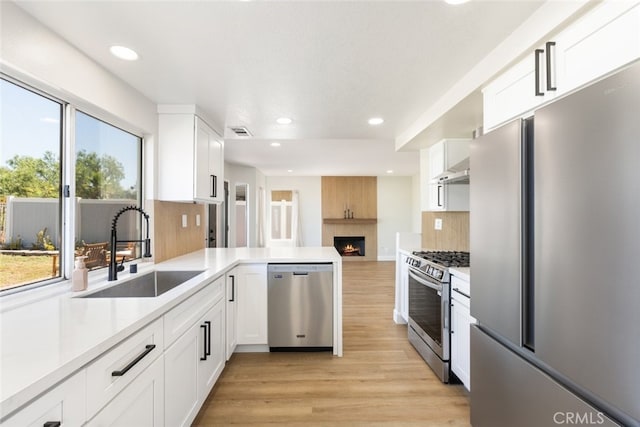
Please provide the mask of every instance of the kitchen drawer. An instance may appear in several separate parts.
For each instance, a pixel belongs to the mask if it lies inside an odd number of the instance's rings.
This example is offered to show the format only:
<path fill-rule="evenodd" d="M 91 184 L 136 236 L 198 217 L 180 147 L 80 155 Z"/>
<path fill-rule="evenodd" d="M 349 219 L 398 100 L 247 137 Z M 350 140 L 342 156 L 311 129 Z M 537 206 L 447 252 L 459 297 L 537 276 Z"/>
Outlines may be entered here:
<path fill-rule="evenodd" d="M 163 319 L 159 318 L 121 342 L 87 366 L 87 415 L 89 419 L 134 380 L 140 373 L 162 354 L 164 348 L 163 341 Z M 121 375 L 112 375 L 119 370 Z"/>
<path fill-rule="evenodd" d="M 470 297 L 470 283 L 455 276 L 451 276 L 451 286 L 452 294 L 453 296 L 456 289 L 460 292 Z"/>
<path fill-rule="evenodd" d="M 181 303 L 164 315 L 164 342 L 165 348 L 168 348 L 175 340 L 181 336 L 218 301 L 224 297 L 224 277 L 220 277 L 205 286 L 205 288 Z"/>
<path fill-rule="evenodd" d="M 6 427 L 40 427 L 49 423 L 59 422 L 63 426 L 81 426 L 85 420 L 85 408 L 84 404 L 85 392 L 85 379 L 86 371 L 83 369 L 49 390 L 7 419 L 2 421 L 1 426 Z"/>

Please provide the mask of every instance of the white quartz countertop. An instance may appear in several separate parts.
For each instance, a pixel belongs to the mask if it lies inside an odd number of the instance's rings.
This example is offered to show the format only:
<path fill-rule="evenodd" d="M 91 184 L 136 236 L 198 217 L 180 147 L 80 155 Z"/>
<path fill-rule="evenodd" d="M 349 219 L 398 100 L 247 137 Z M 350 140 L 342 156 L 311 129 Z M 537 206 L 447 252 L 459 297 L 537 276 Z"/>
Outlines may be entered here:
<path fill-rule="evenodd" d="M 341 265 L 341 258 L 333 247 L 300 248 L 256 248 L 204 249 L 157 264 L 139 263 L 139 275 L 152 270 L 206 270 L 202 274 L 155 298 L 76 298 L 104 287 L 122 282 L 132 275 L 120 272 L 118 282 L 107 282 L 105 271 L 91 277 L 87 292 L 71 293 L 69 283 L 57 284 L 0 298 L 0 419 L 12 412 L 85 365 L 134 332 L 163 314 L 201 289 L 208 283 L 239 263 L 298 262 L 332 262 Z"/>
<path fill-rule="evenodd" d="M 450 267 L 449 270 L 450 274 L 468 282 L 470 282 L 470 268 L 468 267 Z"/>

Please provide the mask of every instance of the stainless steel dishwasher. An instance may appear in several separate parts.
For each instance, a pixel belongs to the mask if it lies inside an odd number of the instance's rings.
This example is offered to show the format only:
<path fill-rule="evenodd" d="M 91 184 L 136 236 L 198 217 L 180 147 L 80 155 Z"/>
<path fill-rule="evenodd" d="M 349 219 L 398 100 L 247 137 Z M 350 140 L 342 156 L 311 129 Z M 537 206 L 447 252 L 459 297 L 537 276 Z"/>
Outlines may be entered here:
<path fill-rule="evenodd" d="M 332 350 L 333 340 L 333 265 L 329 263 L 319 264 L 268 264 L 268 343 L 271 351 L 321 351 Z"/>

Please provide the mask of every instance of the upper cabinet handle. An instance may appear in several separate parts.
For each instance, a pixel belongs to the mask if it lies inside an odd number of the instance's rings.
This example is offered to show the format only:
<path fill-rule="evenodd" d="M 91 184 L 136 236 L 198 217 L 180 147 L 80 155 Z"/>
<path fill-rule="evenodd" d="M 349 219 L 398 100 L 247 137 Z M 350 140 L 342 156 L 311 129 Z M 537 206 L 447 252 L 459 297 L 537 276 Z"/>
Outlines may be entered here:
<path fill-rule="evenodd" d="M 217 197 L 217 175 L 214 175 L 213 178 L 213 197 Z"/>
<path fill-rule="evenodd" d="M 534 53 L 535 57 L 535 96 L 544 96 L 544 93 L 540 91 L 540 69 L 541 53 L 542 55 L 544 53 L 544 49 L 536 49 Z"/>
<path fill-rule="evenodd" d="M 555 85 L 555 77 L 552 71 L 552 59 L 555 59 L 555 49 L 556 43 L 552 41 L 548 41 L 545 46 L 546 56 L 546 87 L 547 91 L 555 91 L 558 89 Z M 554 62 L 554 70 L 555 72 L 555 60 Z M 553 56 L 552 53 L 552 48 L 553 50 Z"/>
<path fill-rule="evenodd" d="M 43 427 L 59 427 L 61 426 L 61 422 L 57 421 L 48 421 L 43 424 Z"/>

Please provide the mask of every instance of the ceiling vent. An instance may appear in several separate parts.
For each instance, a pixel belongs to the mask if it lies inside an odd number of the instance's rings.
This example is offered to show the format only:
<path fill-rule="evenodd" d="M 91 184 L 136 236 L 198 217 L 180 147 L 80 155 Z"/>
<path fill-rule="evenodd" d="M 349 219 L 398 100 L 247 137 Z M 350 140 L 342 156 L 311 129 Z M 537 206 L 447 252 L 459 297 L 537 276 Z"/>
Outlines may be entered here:
<path fill-rule="evenodd" d="M 233 131 L 236 135 L 236 136 L 243 137 L 248 137 L 252 136 L 252 135 L 246 127 L 240 126 L 233 126 L 228 128 Z"/>

